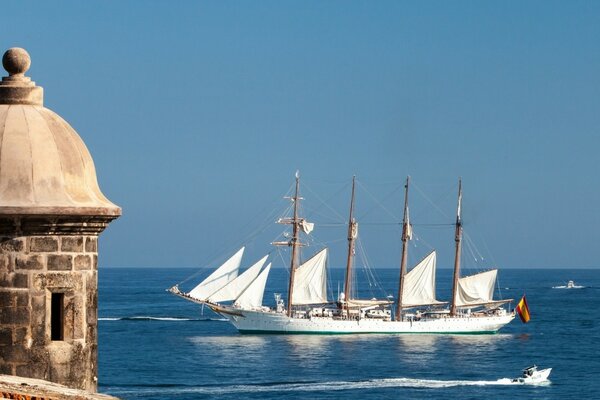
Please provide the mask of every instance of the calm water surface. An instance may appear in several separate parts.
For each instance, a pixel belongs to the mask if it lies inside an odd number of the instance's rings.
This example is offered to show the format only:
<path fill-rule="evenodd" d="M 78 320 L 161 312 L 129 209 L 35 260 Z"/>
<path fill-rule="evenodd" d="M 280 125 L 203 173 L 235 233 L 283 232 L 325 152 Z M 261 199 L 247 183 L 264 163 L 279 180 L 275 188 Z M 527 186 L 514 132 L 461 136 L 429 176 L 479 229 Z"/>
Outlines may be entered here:
<path fill-rule="evenodd" d="M 99 353 L 99 390 L 126 399 L 306 399 L 364 399 L 409 398 L 418 399 L 459 398 L 463 399 L 504 398 L 566 399 L 600 398 L 600 334 L 597 327 L 600 314 L 600 270 L 501 270 L 499 277 L 503 298 L 518 298 L 526 292 L 533 320 L 526 326 L 517 319 L 496 335 L 304 335 L 290 336 L 268 335 L 240 335 L 232 326 L 210 311 L 166 293 L 164 289 L 192 274 L 190 269 L 149 269 L 105 268 L 100 270 Z M 519 375 L 520 369 L 534 363 L 542 367 L 552 367 L 551 384 L 544 386 L 510 385 L 498 380 Z M 272 271 L 265 295 L 265 305 L 273 302 L 273 291 L 284 288 L 288 273 L 277 269 Z M 383 269 L 376 271 L 387 292 L 394 293 L 397 282 L 397 271 Z M 438 270 L 438 298 L 448 298 L 451 270 Z M 574 290 L 552 289 L 570 279 L 587 287 Z M 333 281 L 341 280 L 341 270 L 332 269 Z M 369 295 L 367 288 L 361 288 L 365 295 Z"/>

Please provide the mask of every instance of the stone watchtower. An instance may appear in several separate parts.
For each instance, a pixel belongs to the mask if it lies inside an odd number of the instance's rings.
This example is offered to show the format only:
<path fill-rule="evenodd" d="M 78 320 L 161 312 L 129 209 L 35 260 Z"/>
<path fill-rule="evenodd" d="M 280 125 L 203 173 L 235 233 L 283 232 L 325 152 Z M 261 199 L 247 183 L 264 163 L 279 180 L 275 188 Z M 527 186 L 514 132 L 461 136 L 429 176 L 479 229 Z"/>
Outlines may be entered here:
<path fill-rule="evenodd" d="M 106 198 L 99 189 L 92 159 L 84 143 L 75 130 L 57 114 L 43 106 L 43 90 L 24 75 L 30 65 L 29 53 L 19 48 L 12 48 L 3 55 L 2 63 L 9 75 L 0 81 L 0 373 L 47 380 L 75 388 L 96 391 L 97 384 L 97 237 L 122 210 Z"/>

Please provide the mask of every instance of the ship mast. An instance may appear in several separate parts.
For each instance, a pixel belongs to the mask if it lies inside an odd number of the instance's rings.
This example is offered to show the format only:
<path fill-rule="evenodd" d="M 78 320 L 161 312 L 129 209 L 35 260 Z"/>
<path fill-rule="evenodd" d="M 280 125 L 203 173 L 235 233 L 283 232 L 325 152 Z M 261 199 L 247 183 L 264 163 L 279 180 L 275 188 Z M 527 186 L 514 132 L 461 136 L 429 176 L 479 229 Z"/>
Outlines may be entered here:
<path fill-rule="evenodd" d="M 290 277 L 288 295 L 288 302 L 287 313 L 290 318 L 292 315 L 292 307 L 293 291 L 295 270 L 296 270 L 298 263 L 298 248 L 300 245 L 298 238 L 300 221 L 298 217 L 299 189 L 299 172 L 296 172 L 295 179 L 296 179 L 295 188 L 295 193 L 292 199 L 294 206 L 293 217 L 290 222 L 292 225 L 292 237 L 288 245 L 292 248 L 290 267 Z"/>
<path fill-rule="evenodd" d="M 457 213 L 455 233 L 455 247 L 456 245 L 455 253 L 454 272 L 453 281 L 452 302 L 450 310 L 450 316 L 456 316 L 456 300 L 457 296 L 458 284 L 460 273 L 461 242 L 462 238 L 462 225 L 461 214 L 462 192 L 462 181 L 459 177 L 458 204 L 457 209 Z"/>
<path fill-rule="evenodd" d="M 404 214 L 403 218 L 402 243 L 402 251 L 400 272 L 400 276 L 398 296 L 397 304 L 396 317 L 396 321 L 400 321 L 402 318 L 402 302 L 404 285 L 404 281 L 406 273 L 407 255 L 407 243 L 410 238 L 410 227 L 408 218 L 408 197 L 409 181 L 410 177 L 408 176 L 406 180 L 405 189 Z"/>
<path fill-rule="evenodd" d="M 352 189 L 348 227 L 348 249 L 346 271 L 344 290 L 344 299 L 346 303 L 345 307 L 348 317 L 349 315 L 349 302 L 351 298 L 352 271 L 355 251 L 355 241 L 357 233 L 357 224 L 354 219 L 354 211 L 355 189 L 355 176 L 353 176 L 352 183 Z"/>

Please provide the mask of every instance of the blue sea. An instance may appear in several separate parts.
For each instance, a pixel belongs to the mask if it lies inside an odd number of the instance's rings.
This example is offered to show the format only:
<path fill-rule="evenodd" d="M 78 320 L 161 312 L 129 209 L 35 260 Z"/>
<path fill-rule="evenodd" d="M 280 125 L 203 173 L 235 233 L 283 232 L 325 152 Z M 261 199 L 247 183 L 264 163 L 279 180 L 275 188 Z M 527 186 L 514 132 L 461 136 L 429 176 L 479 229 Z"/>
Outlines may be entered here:
<path fill-rule="evenodd" d="M 522 324 L 518 318 L 495 335 L 241 335 L 227 322 L 210 311 L 165 292 L 166 288 L 194 273 L 191 269 L 100 268 L 99 276 L 99 391 L 125 399 L 397 399 L 509 399 L 520 398 L 543 399 L 569 399 L 600 398 L 600 271 L 579 269 L 505 269 L 498 274 L 502 297 L 518 299 L 526 293 L 532 317 L 530 324 Z M 518 376 L 521 369 L 533 363 L 542 368 L 552 367 L 551 383 L 539 386 L 506 384 L 502 379 Z M 287 272 L 282 269 L 273 269 L 267 285 L 264 302 L 271 305 L 274 291 L 285 291 Z M 394 269 L 381 269 L 376 271 L 387 292 L 395 293 L 399 273 Z M 451 276 L 452 270 L 442 268 L 438 273 L 438 298 L 447 298 Z M 553 289 L 568 280 L 584 285 L 583 289 Z M 331 269 L 332 281 L 340 281 L 344 272 L 340 269 Z"/>

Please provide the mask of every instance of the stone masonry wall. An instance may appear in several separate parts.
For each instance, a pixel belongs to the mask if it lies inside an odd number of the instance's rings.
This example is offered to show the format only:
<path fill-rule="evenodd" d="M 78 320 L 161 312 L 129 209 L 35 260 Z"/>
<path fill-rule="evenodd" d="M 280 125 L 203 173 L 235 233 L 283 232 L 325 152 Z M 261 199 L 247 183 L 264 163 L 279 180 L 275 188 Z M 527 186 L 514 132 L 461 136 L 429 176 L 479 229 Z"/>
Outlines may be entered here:
<path fill-rule="evenodd" d="M 97 236 L 49 236 L 0 237 L 0 373 L 47 380 L 71 387 L 96 391 L 97 371 Z M 52 292 L 64 294 L 64 340 L 51 340 L 50 316 Z"/>

